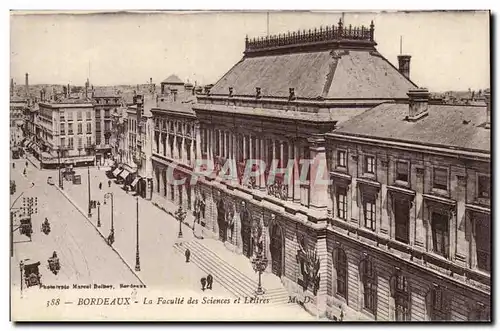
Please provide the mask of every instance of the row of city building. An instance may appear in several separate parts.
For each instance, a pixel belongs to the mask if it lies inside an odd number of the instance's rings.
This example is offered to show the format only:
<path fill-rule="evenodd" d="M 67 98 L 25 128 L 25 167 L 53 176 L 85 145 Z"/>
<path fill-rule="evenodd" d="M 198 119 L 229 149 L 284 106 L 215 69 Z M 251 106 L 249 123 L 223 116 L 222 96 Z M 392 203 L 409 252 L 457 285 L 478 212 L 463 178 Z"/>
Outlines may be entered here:
<path fill-rule="evenodd" d="M 444 105 L 430 98 L 430 92 L 410 80 L 410 55 L 400 55 L 398 69 L 376 50 L 373 22 L 369 27 L 345 27 L 340 23 L 326 29 L 246 40 L 243 58 L 214 84 L 204 88 L 183 82 L 174 75 L 162 82 L 159 92 L 151 83 L 151 89 L 135 96 L 131 105 L 112 95 L 96 96 L 85 104 L 39 102 L 33 127 L 27 126 L 29 134 L 45 144 L 48 153 L 64 150 L 68 161 L 90 145 L 89 153 L 99 153 L 114 160 L 113 173 L 124 181 L 124 185 L 161 207 L 171 210 L 179 205 L 191 213 L 207 235 L 224 242 L 227 248 L 251 258 L 254 250 L 256 227 L 262 227 L 266 255 L 270 262 L 266 271 L 280 277 L 290 294 L 304 293 L 315 299 L 304 308 L 313 313 L 344 320 L 455 320 L 491 320 L 491 212 L 490 95 L 486 90 L 484 106 Z M 266 166 L 257 177 L 244 177 L 247 160 L 264 160 Z M 215 171 L 209 174 L 198 170 L 197 160 L 213 163 Z M 273 175 L 272 160 L 281 168 L 289 167 L 288 176 Z M 235 165 L 236 173 L 226 177 L 223 168 L 228 163 Z M 318 173 L 329 180 L 325 184 L 316 180 Z M 304 170 L 304 160 L 309 160 L 314 166 Z M 182 186 L 175 183 L 181 178 L 188 178 Z"/>

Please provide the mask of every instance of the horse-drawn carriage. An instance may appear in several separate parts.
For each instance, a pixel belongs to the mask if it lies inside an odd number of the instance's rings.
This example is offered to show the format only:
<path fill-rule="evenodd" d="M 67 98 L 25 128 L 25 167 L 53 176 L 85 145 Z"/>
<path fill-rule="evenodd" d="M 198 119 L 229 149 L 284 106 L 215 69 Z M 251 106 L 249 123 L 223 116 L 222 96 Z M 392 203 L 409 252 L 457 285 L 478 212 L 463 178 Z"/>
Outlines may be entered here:
<path fill-rule="evenodd" d="M 46 220 L 42 223 L 41 230 L 44 234 L 48 235 L 50 233 L 51 229 L 50 223 L 49 222 L 47 218 L 44 219 Z"/>
<path fill-rule="evenodd" d="M 51 271 L 53 274 L 57 275 L 61 267 L 60 264 L 59 259 L 56 252 L 54 250 L 52 257 L 48 259 L 48 267 Z"/>
<path fill-rule="evenodd" d="M 26 287 L 36 286 L 40 286 L 41 284 L 41 276 L 39 270 L 39 268 L 40 262 L 33 262 L 29 260 L 25 260 L 21 265 L 23 277 L 26 285 Z"/>

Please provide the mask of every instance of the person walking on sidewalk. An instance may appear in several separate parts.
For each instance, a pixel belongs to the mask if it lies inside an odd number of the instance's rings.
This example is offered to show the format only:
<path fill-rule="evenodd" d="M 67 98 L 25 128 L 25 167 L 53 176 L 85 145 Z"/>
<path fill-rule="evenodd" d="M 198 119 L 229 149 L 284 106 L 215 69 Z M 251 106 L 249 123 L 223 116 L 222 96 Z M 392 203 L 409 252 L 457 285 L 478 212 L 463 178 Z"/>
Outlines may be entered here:
<path fill-rule="evenodd" d="M 102 182 L 100 182 L 99 185 L 99 190 L 102 190 Z"/>
<path fill-rule="evenodd" d="M 25 164 L 26 167 L 28 167 L 28 161 L 26 161 Z"/>
<path fill-rule="evenodd" d="M 207 279 L 207 289 L 208 289 L 212 290 L 213 278 L 211 274 L 208 274 Z"/>
<path fill-rule="evenodd" d="M 187 248 L 185 252 L 186 263 L 189 263 L 190 258 L 190 254 L 191 254 L 189 249 Z"/>
<path fill-rule="evenodd" d="M 200 281 L 201 281 L 202 289 L 203 292 L 205 290 L 206 282 L 206 278 L 204 277 L 202 277 Z"/>
<path fill-rule="evenodd" d="M 108 180 L 108 188 L 112 187 L 111 186 L 111 180 Z"/>

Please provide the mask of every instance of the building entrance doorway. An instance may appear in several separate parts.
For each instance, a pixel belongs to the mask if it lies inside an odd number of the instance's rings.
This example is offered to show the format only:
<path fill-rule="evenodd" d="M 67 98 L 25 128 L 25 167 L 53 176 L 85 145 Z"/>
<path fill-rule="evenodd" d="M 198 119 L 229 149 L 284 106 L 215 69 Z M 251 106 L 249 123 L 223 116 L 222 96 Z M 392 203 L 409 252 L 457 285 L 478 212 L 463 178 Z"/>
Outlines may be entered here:
<path fill-rule="evenodd" d="M 252 242 L 252 238 L 251 229 L 252 231 L 251 223 L 251 219 L 248 210 L 244 209 L 241 213 L 240 217 L 241 221 L 241 232 L 243 248 L 243 255 L 244 255 L 249 258 L 252 256 L 253 252 Z"/>
<path fill-rule="evenodd" d="M 283 276 L 283 248 L 284 244 L 283 240 L 283 234 L 282 230 L 280 226 L 276 224 L 274 224 L 271 231 L 270 249 L 272 262 L 272 273 L 279 277 Z"/>
<path fill-rule="evenodd" d="M 219 231 L 219 239 L 223 242 L 227 241 L 227 226 L 225 218 L 225 210 L 224 205 L 222 199 L 218 201 L 217 210 L 217 219 Z"/>

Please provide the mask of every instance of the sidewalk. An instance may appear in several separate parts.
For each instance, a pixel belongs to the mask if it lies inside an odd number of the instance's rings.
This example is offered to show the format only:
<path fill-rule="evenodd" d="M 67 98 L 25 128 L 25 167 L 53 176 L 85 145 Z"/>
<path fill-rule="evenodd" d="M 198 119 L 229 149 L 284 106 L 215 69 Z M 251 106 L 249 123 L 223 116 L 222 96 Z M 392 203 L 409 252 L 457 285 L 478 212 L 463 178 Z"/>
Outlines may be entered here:
<path fill-rule="evenodd" d="M 139 198 L 139 220 L 140 264 L 141 270 L 136 273 L 148 287 L 175 288 L 195 289 L 200 291 L 200 278 L 207 275 L 191 263 L 186 263 L 184 257 L 176 253 L 173 247 L 175 243 L 179 241 L 177 237 L 179 225 L 175 219 L 149 202 Z M 91 222 L 104 240 L 108 237 L 111 227 L 111 202 L 109 198 L 104 206 L 104 195 L 108 192 L 113 193 L 115 241 L 113 248 L 123 259 L 126 264 L 135 272 L 136 256 L 136 231 L 137 221 L 136 198 L 122 190 L 114 181 L 108 189 L 108 179 L 103 171 L 91 168 L 91 199 L 100 201 L 100 215 L 101 227 L 97 227 L 98 212 L 97 208 L 92 210 Z M 87 215 L 88 195 L 87 171 L 75 170 L 82 175 L 82 185 L 75 185 L 69 182 L 65 182 L 64 192 L 74 204 L 79 206 L 83 214 Z M 192 240 L 194 237 L 191 229 L 184 225 L 182 226 L 183 236 L 181 241 Z M 231 294 L 220 286 L 216 286 L 210 294 L 232 296 Z M 99 182 L 103 182 L 103 191 L 98 188 Z"/>

